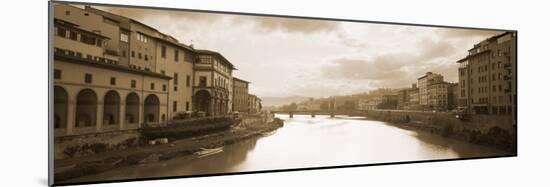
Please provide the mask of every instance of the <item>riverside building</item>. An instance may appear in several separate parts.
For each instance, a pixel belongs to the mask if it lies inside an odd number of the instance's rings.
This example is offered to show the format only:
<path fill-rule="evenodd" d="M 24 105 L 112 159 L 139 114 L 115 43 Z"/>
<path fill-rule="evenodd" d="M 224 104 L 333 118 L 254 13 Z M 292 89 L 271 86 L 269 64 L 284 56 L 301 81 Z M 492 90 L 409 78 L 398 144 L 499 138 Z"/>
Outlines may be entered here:
<path fill-rule="evenodd" d="M 81 8 L 57 2 L 54 6 L 53 35 L 53 58 L 54 110 L 53 121 L 55 129 L 55 136 L 73 135 L 131 129 L 136 129 L 148 124 L 163 123 L 176 118 L 183 113 L 202 112 L 208 116 L 224 115 L 232 110 L 233 90 L 232 72 L 236 68 L 223 56 L 217 52 L 206 50 L 198 50 L 189 45 L 182 44 L 176 39 L 136 20 L 87 6 Z"/>
<path fill-rule="evenodd" d="M 457 61 L 460 65 L 459 70 L 459 97 L 458 102 L 459 106 L 465 107 L 471 112 L 477 114 L 504 115 L 511 115 L 516 116 L 515 112 L 517 107 L 516 64 L 516 33 L 512 32 L 505 32 L 505 33 L 494 36 L 480 42 L 470 49 L 467 56 Z"/>

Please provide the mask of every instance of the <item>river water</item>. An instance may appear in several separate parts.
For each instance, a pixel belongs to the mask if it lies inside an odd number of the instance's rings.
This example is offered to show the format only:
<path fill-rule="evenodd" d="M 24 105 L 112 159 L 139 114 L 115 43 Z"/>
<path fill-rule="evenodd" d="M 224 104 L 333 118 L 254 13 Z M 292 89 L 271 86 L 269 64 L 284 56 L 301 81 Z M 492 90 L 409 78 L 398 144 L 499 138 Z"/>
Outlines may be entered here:
<path fill-rule="evenodd" d="M 265 136 L 251 139 L 224 147 L 222 152 L 205 156 L 188 156 L 155 163 L 138 165 L 121 168 L 94 175 L 79 178 L 73 181 L 92 181 L 130 179 L 156 177 L 182 176 L 236 172 L 332 166 L 366 164 L 442 159 L 495 156 L 506 155 L 506 152 L 457 140 L 446 138 L 423 132 L 416 132 L 395 127 L 385 122 L 370 120 L 360 117 L 337 116 L 333 118 L 325 116 L 294 115 L 294 118 L 288 118 L 288 115 L 276 115 L 285 121 L 284 127 Z"/>

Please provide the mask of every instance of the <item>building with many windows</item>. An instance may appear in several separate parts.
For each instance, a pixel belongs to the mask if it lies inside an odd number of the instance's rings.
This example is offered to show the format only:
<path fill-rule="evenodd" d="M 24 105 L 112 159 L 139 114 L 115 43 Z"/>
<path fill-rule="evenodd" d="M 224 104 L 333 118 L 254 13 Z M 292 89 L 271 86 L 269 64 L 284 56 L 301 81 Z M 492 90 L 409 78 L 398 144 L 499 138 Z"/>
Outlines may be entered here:
<path fill-rule="evenodd" d="M 117 59 L 106 53 L 108 49 L 106 45 L 110 38 L 92 31 L 84 29 L 76 24 L 55 18 L 54 23 L 54 36 L 53 40 L 54 50 L 54 118 L 55 136 L 70 135 L 118 130 L 139 128 L 141 123 L 155 123 L 166 119 L 168 91 L 163 90 L 158 86 L 166 84 L 170 81 L 171 77 L 150 71 L 136 69 L 120 65 Z"/>
<path fill-rule="evenodd" d="M 459 106 L 467 107 L 470 112 L 477 114 L 506 115 L 514 115 L 517 107 L 516 72 L 516 32 L 505 32 L 482 41 L 469 50 L 469 54 L 456 62 L 460 64 L 458 71 L 459 71 Z"/>
<path fill-rule="evenodd" d="M 232 72 L 236 68 L 223 56 L 217 52 L 206 50 L 199 50 L 179 42 L 174 38 L 136 20 L 87 6 L 81 8 L 61 3 L 54 3 L 53 33 L 54 113 L 55 136 L 72 135 L 138 128 L 144 125 L 160 123 L 173 119 L 181 113 L 202 112 L 209 116 L 222 115 L 232 111 L 234 94 Z M 248 107 L 248 85 L 246 85 L 246 103 Z"/>
<path fill-rule="evenodd" d="M 428 89 L 427 93 L 428 97 L 428 109 L 440 111 L 445 111 L 450 109 L 450 104 L 452 103 L 451 99 L 452 93 L 450 89 L 451 88 L 451 84 L 447 82 L 439 82 L 428 85 Z"/>
<path fill-rule="evenodd" d="M 243 112 L 247 112 L 249 111 L 248 98 L 249 93 L 248 92 L 248 88 L 249 82 L 235 77 L 233 77 L 233 109 L 234 111 Z"/>
<path fill-rule="evenodd" d="M 419 103 L 422 107 L 423 108 L 427 107 L 429 105 L 428 100 L 428 89 L 429 85 L 437 83 L 443 82 L 443 77 L 442 75 L 430 72 L 428 72 L 423 76 L 418 78 L 419 99 Z"/>
<path fill-rule="evenodd" d="M 194 106 L 198 111 L 205 112 L 207 116 L 223 115 L 228 113 L 229 105 L 232 100 L 229 93 L 231 84 L 229 82 L 233 80 L 232 71 L 236 68 L 223 56 L 220 53 L 208 50 L 195 50 L 196 54 L 196 62 L 194 68 L 194 77 L 193 94 Z"/>

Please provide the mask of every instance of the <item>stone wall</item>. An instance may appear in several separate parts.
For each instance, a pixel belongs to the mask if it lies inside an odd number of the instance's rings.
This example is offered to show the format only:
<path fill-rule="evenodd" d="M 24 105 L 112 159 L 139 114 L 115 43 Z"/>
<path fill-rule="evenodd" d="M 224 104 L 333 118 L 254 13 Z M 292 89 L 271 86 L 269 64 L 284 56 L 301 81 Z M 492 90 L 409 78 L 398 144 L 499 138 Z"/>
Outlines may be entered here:
<path fill-rule="evenodd" d="M 403 122 L 423 123 L 424 124 L 436 127 L 443 127 L 447 125 L 450 125 L 457 128 L 464 128 L 486 132 L 493 127 L 499 127 L 506 130 L 514 130 L 513 120 L 511 116 L 483 115 L 471 115 L 469 120 L 465 120 L 457 119 L 454 113 L 449 113 L 431 112 L 409 111 L 374 110 L 365 111 L 364 115 L 369 118 L 396 123 Z"/>
<path fill-rule="evenodd" d="M 364 116 L 370 119 L 389 122 L 399 126 L 427 131 L 441 135 L 445 137 L 451 137 L 467 141 L 471 143 L 486 145 L 502 149 L 510 152 L 515 153 L 517 148 L 517 133 L 515 125 L 511 116 L 483 115 L 472 115 L 466 120 L 456 118 L 454 114 L 450 113 L 423 112 L 417 111 L 372 110 L 364 111 Z"/>
<path fill-rule="evenodd" d="M 140 133 L 136 130 L 123 130 L 121 131 L 116 131 L 100 133 L 94 133 L 79 135 L 56 137 L 54 141 L 54 158 L 55 160 L 67 158 L 72 157 L 78 157 L 98 153 L 121 149 L 124 149 L 128 147 L 136 146 L 139 142 L 140 137 Z"/>

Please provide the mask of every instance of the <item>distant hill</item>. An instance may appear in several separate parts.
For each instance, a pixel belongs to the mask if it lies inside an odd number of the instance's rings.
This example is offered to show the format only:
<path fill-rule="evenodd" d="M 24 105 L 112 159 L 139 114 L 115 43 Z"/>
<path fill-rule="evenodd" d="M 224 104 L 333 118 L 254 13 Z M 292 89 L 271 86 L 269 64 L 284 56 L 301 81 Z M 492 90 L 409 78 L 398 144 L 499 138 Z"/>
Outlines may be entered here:
<path fill-rule="evenodd" d="M 281 106 L 287 104 L 292 104 L 290 103 L 296 102 L 296 103 L 308 100 L 309 97 L 299 96 L 291 96 L 287 97 L 262 97 L 262 106 L 268 107 L 271 106 Z"/>

